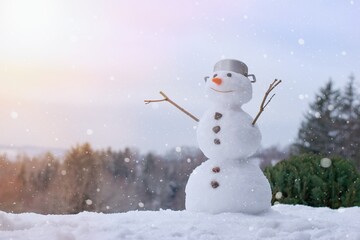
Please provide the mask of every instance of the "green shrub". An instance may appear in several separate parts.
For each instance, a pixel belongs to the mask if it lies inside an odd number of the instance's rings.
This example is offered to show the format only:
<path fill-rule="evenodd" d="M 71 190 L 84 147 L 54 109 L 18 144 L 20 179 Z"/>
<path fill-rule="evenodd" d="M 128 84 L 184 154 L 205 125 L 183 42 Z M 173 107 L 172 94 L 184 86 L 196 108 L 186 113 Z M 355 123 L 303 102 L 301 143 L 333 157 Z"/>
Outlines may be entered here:
<path fill-rule="evenodd" d="M 333 159 L 324 158 L 318 155 L 308 154 L 293 156 L 288 160 L 281 161 L 274 166 L 265 168 L 265 173 L 270 183 L 273 194 L 272 203 L 277 202 L 285 204 L 301 204 L 316 207 L 329 207 L 334 209 L 342 207 L 360 206 L 360 176 L 353 164 L 346 160 L 339 158 L 331 158 Z"/>

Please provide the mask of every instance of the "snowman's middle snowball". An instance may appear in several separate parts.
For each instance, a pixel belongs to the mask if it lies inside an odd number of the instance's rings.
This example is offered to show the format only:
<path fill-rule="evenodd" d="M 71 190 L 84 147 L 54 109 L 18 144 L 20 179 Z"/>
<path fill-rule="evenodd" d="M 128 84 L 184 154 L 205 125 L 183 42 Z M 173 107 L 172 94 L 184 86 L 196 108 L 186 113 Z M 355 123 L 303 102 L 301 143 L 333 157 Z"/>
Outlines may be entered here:
<path fill-rule="evenodd" d="M 246 113 L 240 109 L 235 110 L 231 109 L 219 109 L 215 106 L 207 110 L 200 120 L 197 130 L 197 138 L 199 147 L 208 158 L 217 158 L 221 157 L 229 159 L 238 159 L 243 160 L 254 153 L 259 148 L 261 140 L 261 135 L 258 127 L 252 125 L 252 118 Z M 220 113 L 221 110 L 221 117 L 219 117 Z"/>

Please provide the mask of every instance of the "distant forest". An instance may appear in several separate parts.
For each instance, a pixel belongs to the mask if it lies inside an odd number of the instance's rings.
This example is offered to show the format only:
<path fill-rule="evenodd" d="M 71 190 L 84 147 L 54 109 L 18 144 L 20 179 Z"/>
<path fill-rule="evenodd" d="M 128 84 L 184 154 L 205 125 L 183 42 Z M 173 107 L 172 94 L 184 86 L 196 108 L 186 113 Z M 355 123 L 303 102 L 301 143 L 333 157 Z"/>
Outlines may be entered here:
<path fill-rule="evenodd" d="M 109 213 L 133 210 L 153 210 L 166 209 L 181 210 L 185 208 L 185 188 L 188 178 L 192 171 L 206 159 L 198 148 L 184 147 L 179 151 L 174 150 L 164 155 L 159 155 L 151 153 L 144 155 L 139 154 L 136 150 L 127 148 L 122 151 L 115 151 L 111 149 L 101 150 L 94 150 L 89 143 L 76 146 L 68 151 L 63 159 L 56 158 L 53 154 L 49 153 L 36 157 L 18 156 L 17 160 L 10 160 L 4 155 L 0 156 L 0 211 L 19 213 L 20 212 L 32 212 L 48 214 L 71 214 L 83 211 L 91 211 Z M 270 164 L 272 160 L 279 160 L 285 158 L 286 154 L 274 147 L 262 151 L 252 160 L 260 162 L 263 167 Z"/>

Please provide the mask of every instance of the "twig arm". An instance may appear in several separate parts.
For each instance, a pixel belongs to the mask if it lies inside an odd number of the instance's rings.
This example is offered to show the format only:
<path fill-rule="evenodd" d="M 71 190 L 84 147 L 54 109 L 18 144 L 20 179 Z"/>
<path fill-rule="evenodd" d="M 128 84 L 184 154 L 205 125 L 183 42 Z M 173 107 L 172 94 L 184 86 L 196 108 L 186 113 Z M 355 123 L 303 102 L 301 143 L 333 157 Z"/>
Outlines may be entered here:
<path fill-rule="evenodd" d="M 156 100 L 144 100 L 145 104 L 148 104 L 154 102 L 161 102 L 166 101 L 173 105 L 181 111 L 190 117 L 194 120 L 198 122 L 199 122 L 199 119 L 183 108 L 181 107 L 169 98 L 168 97 L 166 94 L 161 91 L 160 90 L 160 94 L 164 97 L 164 99 Z"/>
<path fill-rule="evenodd" d="M 264 97 L 260 106 L 260 109 L 258 113 L 254 119 L 252 123 L 252 125 L 255 125 L 256 122 L 266 107 L 270 102 L 275 95 L 275 94 L 272 95 L 268 101 L 267 100 L 268 97 L 271 91 L 281 83 L 283 81 L 275 79 L 270 85 L 264 96 Z"/>
<path fill-rule="evenodd" d="M 154 102 L 159 102 L 168 101 L 168 97 L 162 92 L 160 90 L 160 94 L 164 97 L 164 99 L 156 100 L 144 100 L 145 104 L 148 104 Z"/>

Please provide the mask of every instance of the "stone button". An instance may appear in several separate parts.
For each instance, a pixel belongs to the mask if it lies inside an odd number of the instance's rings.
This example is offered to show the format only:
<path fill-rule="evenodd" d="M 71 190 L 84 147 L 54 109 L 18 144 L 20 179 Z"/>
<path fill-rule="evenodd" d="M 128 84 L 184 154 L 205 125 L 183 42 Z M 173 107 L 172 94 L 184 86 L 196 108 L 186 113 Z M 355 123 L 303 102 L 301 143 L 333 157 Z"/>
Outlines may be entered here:
<path fill-rule="evenodd" d="M 218 133 L 221 129 L 221 127 L 220 126 L 216 126 L 212 128 L 212 129 L 214 133 Z"/>
<path fill-rule="evenodd" d="M 220 139 L 216 138 L 215 140 L 214 138 L 214 142 L 216 145 L 220 145 L 221 142 Z"/>
<path fill-rule="evenodd" d="M 212 170 L 214 173 L 219 173 L 220 171 L 220 167 L 216 166 L 217 167 L 213 167 Z"/>
<path fill-rule="evenodd" d="M 213 180 L 212 182 L 211 180 L 211 185 L 214 189 L 218 187 L 219 187 L 219 183 L 217 181 Z"/>
<path fill-rule="evenodd" d="M 221 113 L 217 112 L 216 111 L 214 118 L 216 119 L 214 120 L 219 120 L 223 115 Z"/>

